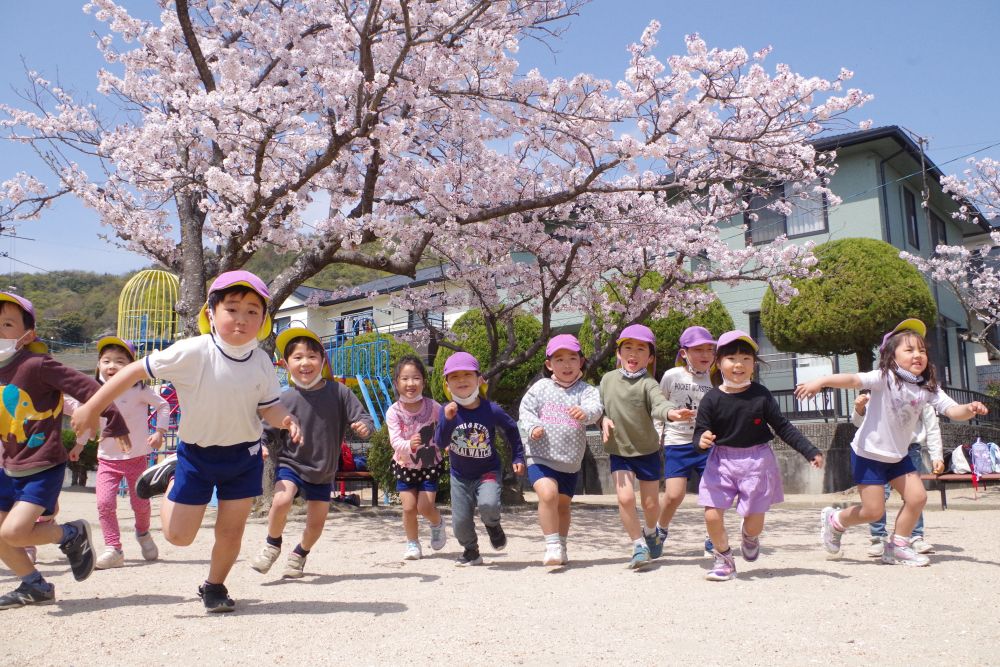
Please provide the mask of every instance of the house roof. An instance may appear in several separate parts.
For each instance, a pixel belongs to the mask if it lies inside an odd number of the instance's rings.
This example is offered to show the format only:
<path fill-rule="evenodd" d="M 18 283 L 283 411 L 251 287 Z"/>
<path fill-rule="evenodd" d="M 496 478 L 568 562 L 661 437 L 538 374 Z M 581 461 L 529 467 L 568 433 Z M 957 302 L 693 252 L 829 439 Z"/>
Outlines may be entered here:
<path fill-rule="evenodd" d="M 405 288 L 414 288 L 433 283 L 446 280 L 445 263 L 418 269 L 413 278 L 403 275 L 392 275 L 370 281 L 359 285 L 353 286 L 351 294 L 330 298 L 332 291 L 306 286 L 301 286 L 294 290 L 293 294 L 304 301 L 310 299 L 314 294 L 319 306 L 329 306 L 352 301 L 372 293 L 385 294 L 399 291 Z"/>
<path fill-rule="evenodd" d="M 940 184 L 941 178 L 945 175 L 913 139 L 909 134 L 896 125 L 891 125 L 853 132 L 822 137 L 812 141 L 813 146 L 819 151 L 831 151 L 885 139 L 893 141 L 918 164 L 923 163 L 928 173 Z M 970 202 L 966 202 L 976 220 L 976 226 L 987 232 L 992 231 L 993 227 L 980 210 Z"/>

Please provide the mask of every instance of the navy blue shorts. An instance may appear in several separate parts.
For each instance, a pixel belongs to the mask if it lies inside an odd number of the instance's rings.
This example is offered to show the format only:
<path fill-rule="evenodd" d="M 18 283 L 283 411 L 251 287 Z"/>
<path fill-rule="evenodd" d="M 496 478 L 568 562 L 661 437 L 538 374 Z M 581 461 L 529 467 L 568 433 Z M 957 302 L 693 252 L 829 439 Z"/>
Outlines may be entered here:
<path fill-rule="evenodd" d="M 875 485 L 881 486 L 901 476 L 917 471 L 911 458 L 907 455 L 897 462 L 893 463 L 880 462 L 857 455 L 852 448 L 850 456 L 852 474 L 856 484 Z"/>
<path fill-rule="evenodd" d="M 612 454 L 610 456 L 610 469 L 612 473 L 619 471 L 632 472 L 639 481 L 660 481 L 663 477 L 663 458 L 660 450 L 649 454 L 629 457 Z"/>
<path fill-rule="evenodd" d="M 539 479 L 548 478 L 555 480 L 558 485 L 558 494 L 573 497 L 577 486 L 578 473 L 568 473 L 555 470 L 547 466 L 540 464 L 532 464 L 527 467 L 527 473 L 529 481 L 533 486 Z"/>
<path fill-rule="evenodd" d="M 222 500 L 236 500 L 256 497 L 262 495 L 263 460 L 260 441 L 242 443 L 238 445 L 203 447 L 180 442 L 177 451 L 178 461 L 173 484 L 168 496 L 172 502 L 188 505 L 207 505 L 212 497 L 213 487 L 217 489 L 217 499 Z"/>
<path fill-rule="evenodd" d="M 16 502 L 24 502 L 43 507 L 42 517 L 54 515 L 59 495 L 65 480 L 66 463 L 64 463 L 28 476 L 18 477 L 3 475 L 6 483 L 0 482 L 0 511 L 8 513 Z"/>
<path fill-rule="evenodd" d="M 436 492 L 439 490 L 439 478 L 428 479 L 424 478 L 412 483 L 405 482 L 402 480 L 396 479 L 396 488 L 397 492 L 419 491 Z"/>
<path fill-rule="evenodd" d="M 294 484 L 298 489 L 296 497 L 302 496 L 307 501 L 330 501 L 333 487 L 332 483 L 321 484 L 305 482 L 295 470 L 285 466 L 279 466 L 276 473 L 275 481 L 283 480 Z"/>
<path fill-rule="evenodd" d="M 664 478 L 691 478 L 693 472 L 697 472 L 699 476 L 703 474 L 710 450 L 703 450 L 692 443 L 680 445 L 664 446 Z"/>

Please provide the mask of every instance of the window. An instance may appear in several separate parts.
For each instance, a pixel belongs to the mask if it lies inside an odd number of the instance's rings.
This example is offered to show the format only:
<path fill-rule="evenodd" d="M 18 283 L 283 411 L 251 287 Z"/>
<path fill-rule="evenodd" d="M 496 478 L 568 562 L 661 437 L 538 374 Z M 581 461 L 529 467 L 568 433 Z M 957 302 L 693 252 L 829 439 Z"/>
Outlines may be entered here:
<path fill-rule="evenodd" d="M 935 236 L 934 241 L 935 245 L 947 245 L 947 226 L 943 219 L 942 219 L 931 211 L 930 216 L 932 228 Z"/>
<path fill-rule="evenodd" d="M 916 202 L 916 196 L 909 190 L 903 187 L 904 213 L 904 224 L 908 243 L 913 247 L 918 249 L 920 248 L 919 237 L 918 210 Z"/>
<path fill-rule="evenodd" d="M 747 227 L 746 239 L 748 244 L 768 243 L 781 235 L 786 235 L 790 238 L 799 237 L 824 232 L 828 230 L 827 213 L 827 202 L 824 195 L 822 202 L 792 199 L 790 188 L 784 185 L 777 185 L 770 187 L 766 195 L 759 194 L 750 198 L 748 211 L 744 215 L 744 221 Z M 768 207 L 779 201 L 788 201 L 792 208 L 791 214 L 787 216 L 781 212 Z M 756 214 L 756 220 L 752 220 L 752 214 Z"/>
<path fill-rule="evenodd" d="M 274 324 L 274 328 L 275 332 L 279 333 L 287 329 L 291 326 L 291 316 L 286 316 L 275 319 Z"/>

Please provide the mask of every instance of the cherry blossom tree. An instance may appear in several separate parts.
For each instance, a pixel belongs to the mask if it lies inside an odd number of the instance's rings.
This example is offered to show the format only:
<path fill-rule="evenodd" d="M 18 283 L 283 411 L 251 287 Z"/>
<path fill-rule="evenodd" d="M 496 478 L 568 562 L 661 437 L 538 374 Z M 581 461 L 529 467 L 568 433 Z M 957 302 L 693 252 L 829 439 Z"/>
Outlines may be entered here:
<path fill-rule="evenodd" d="M 686 285 L 711 281 L 768 280 L 779 293 L 788 293 L 787 278 L 804 274 L 812 261 L 808 251 L 777 241 L 748 249 L 719 233 L 719 222 L 744 213 L 751 195 L 779 181 L 793 197 L 772 205 L 783 209 L 826 195 L 833 155 L 818 153 L 808 141 L 867 99 L 859 90 L 841 90 L 851 73 L 845 70 L 831 80 L 798 75 L 785 65 L 764 67 L 770 50 L 712 49 L 697 35 L 688 36 L 684 53 L 661 60 L 654 54 L 658 24 L 653 21 L 627 53 L 623 78 L 614 83 L 583 73 L 567 79 L 520 71 L 516 55 L 523 39 L 553 40 L 585 0 L 442 0 L 437 2 L 316 0 L 162 0 L 159 22 L 139 21 L 112 0 L 93 0 L 84 7 L 108 26 L 96 43 L 107 61 L 96 90 L 116 112 L 108 115 L 32 72 L 24 109 L 0 105 L 0 121 L 12 140 L 31 144 L 56 178 L 49 186 L 40 175 L 18 174 L 0 190 L 0 224 L 36 218 L 55 197 L 74 196 L 96 211 L 115 241 L 170 268 L 181 276 L 179 311 L 190 328 L 211 274 L 241 267 L 263 243 L 294 254 L 295 261 L 271 283 L 276 308 L 300 283 L 334 261 L 411 275 L 429 246 L 451 258 L 460 278 L 489 302 L 520 302 L 541 314 L 546 337 L 553 313 L 560 308 L 626 310 L 627 319 L 642 319 L 665 309 L 698 307 Z M 651 269 L 665 277 L 656 292 L 639 287 L 638 277 Z M 609 281 L 628 291 L 629 299 L 611 302 L 602 289 Z M 309 220 L 308 206 L 329 197 L 328 215 Z M 534 254 L 532 265 L 509 261 L 512 250 Z"/>
<path fill-rule="evenodd" d="M 1000 322 L 1000 271 L 997 264 L 997 250 L 1000 246 L 1000 230 L 990 232 L 988 240 L 973 247 L 938 245 L 932 257 L 926 258 L 904 252 L 899 254 L 929 277 L 952 291 L 963 306 L 970 324 L 979 323 L 979 327 L 960 334 L 963 339 L 977 344 L 986 349 L 991 359 L 1000 360 L 1000 351 L 989 338 Z M 942 187 L 960 204 L 956 218 L 976 223 L 982 216 L 991 221 L 1000 215 L 1000 163 L 990 158 L 972 161 L 962 177 L 952 175 L 941 178 Z"/>

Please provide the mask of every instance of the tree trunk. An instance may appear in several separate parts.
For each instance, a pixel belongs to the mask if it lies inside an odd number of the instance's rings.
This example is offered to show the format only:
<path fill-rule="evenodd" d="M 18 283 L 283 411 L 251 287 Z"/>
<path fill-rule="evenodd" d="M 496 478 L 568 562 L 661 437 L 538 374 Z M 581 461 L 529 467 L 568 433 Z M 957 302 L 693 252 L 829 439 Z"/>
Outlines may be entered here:
<path fill-rule="evenodd" d="M 873 370 L 874 356 L 870 350 L 858 350 L 856 354 L 859 372 L 867 372 Z"/>

